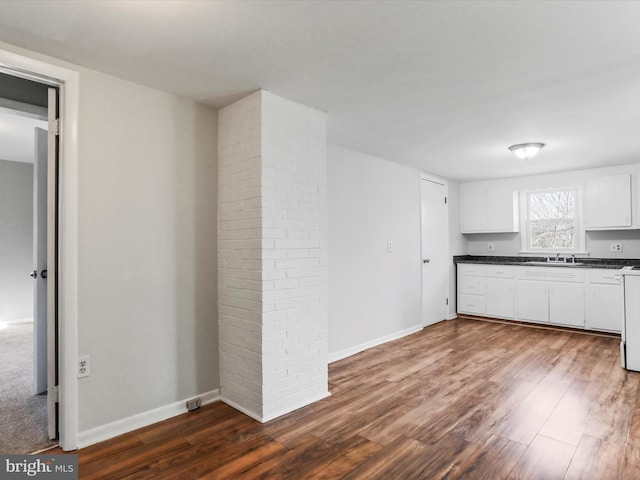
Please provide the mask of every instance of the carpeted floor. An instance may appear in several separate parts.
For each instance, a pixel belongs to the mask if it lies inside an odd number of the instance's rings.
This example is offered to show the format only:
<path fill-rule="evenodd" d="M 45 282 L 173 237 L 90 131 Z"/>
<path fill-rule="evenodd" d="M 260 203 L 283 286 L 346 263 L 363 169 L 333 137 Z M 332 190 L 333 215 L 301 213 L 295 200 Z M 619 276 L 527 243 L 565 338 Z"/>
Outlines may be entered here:
<path fill-rule="evenodd" d="M 0 330 L 0 454 L 24 454 L 45 448 L 55 443 L 48 439 L 47 430 L 46 394 L 38 395 L 32 395 L 33 342 L 32 335 L 33 323 L 23 323 L 21 324 L 12 324 Z"/>

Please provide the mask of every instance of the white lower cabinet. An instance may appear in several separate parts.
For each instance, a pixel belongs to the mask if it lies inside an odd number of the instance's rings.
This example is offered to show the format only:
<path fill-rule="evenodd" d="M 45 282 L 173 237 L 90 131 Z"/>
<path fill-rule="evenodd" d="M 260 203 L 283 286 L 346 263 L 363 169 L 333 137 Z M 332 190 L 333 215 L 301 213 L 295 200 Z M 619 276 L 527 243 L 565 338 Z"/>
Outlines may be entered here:
<path fill-rule="evenodd" d="M 513 279 L 505 278 L 488 278 L 485 279 L 485 292 L 486 314 L 489 316 L 504 318 L 513 318 L 514 314 Z"/>
<path fill-rule="evenodd" d="M 588 272 L 586 290 L 586 323 L 585 327 L 588 329 L 619 333 L 622 326 L 622 288 L 620 280 L 611 270 L 592 270 Z"/>
<path fill-rule="evenodd" d="M 617 333 L 621 332 L 622 306 L 622 288 L 619 280 L 615 275 L 617 270 L 601 269 L 585 269 L 566 267 L 541 267 L 486 265 L 481 269 L 476 266 L 460 264 L 458 270 L 458 312 L 493 317 L 597 330 Z"/>
<path fill-rule="evenodd" d="M 549 301 L 548 286 L 546 282 L 517 279 L 516 300 L 517 307 L 516 318 L 520 320 L 538 322 L 549 322 Z"/>
<path fill-rule="evenodd" d="M 553 324 L 584 328 L 585 322 L 585 288 L 584 283 L 562 283 L 558 282 L 552 284 L 549 290 L 549 322 Z"/>

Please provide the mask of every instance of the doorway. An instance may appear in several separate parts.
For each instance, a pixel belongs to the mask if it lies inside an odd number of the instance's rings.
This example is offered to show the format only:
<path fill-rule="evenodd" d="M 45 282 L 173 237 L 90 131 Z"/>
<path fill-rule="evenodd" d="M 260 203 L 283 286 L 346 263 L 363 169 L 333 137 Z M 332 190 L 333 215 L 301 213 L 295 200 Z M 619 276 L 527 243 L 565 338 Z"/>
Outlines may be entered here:
<path fill-rule="evenodd" d="M 449 264 L 447 183 L 431 176 L 423 175 L 421 181 L 421 218 L 422 252 L 422 301 L 423 311 L 422 326 L 428 326 L 448 318 Z"/>
<path fill-rule="evenodd" d="M 48 251 L 56 251 L 57 237 L 55 216 L 51 222 L 49 208 L 54 214 L 57 201 L 57 144 L 51 142 L 47 132 L 51 118 L 57 114 L 57 91 L 53 89 L 54 96 L 51 104 L 51 89 L 48 85 L 0 72 L 0 121 L 3 125 L 0 152 L 0 167 L 2 171 L 3 227 L 0 233 L 0 256 L 4 256 L 3 265 L 12 267 L 0 271 L 0 341 L 2 345 L 1 361 L 0 402 L 2 406 L 2 427 L 0 431 L 0 453 L 29 453 L 55 444 L 57 436 L 57 346 L 55 297 L 56 278 L 55 273 L 56 257 L 48 261 Z M 53 264 L 54 277 L 47 279 L 48 264 Z M 52 166 L 53 189 L 49 187 L 50 179 L 47 171 Z M 53 303 L 54 308 L 49 315 L 48 303 Z M 52 155 L 47 155 L 53 144 Z M 49 198 L 48 189 L 54 194 Z"/>

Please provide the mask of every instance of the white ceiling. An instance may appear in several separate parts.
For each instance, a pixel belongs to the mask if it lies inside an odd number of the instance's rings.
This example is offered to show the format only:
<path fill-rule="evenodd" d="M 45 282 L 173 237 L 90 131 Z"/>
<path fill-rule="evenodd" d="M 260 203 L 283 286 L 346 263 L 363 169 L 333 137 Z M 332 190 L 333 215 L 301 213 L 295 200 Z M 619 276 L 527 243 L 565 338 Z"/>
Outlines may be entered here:
<path fill-rule="evenodd" d="M 38 127 L 47 130 L 47 122 L 15 114 L 0 110 L 0 160 L 4 160 L 28 163 L 33 163 L 34 159 L 34 151 L 35 143 L 34 128 Z"/>
<path fill-rule="evenodd" d="M 219 107 L 259 88 L 329 112 L 329 141 L 450 178 L 464 180 L 528 174 L 640 162 L 640 2 L 568 2 L 362 1 L 41 1 L 19 2 L 0 0 L 0 40 Z M 548 144 L 540 156 L 527 162 L 516 160 L 506 148 L 511 144 L 538 140 Z"/>

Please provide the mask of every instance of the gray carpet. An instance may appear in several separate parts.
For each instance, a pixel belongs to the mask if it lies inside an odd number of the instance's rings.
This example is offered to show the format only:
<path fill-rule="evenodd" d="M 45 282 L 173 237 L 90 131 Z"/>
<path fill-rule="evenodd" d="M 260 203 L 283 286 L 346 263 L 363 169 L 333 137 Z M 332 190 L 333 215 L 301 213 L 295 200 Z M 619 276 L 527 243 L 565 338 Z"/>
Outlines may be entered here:
<path fill-rule="evenodd" d="M 33 324 L 27 323 L 10 325 L 4 329 L 0 329 L 0 454 L 21 454 L 28 453 L 45 448 L 55 443 L 48 440 L 47 429 L 46 394 L 40 395 L 32 395 L 33 342 L 32 335 Z"/>

